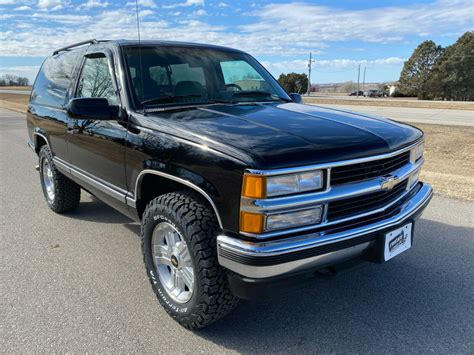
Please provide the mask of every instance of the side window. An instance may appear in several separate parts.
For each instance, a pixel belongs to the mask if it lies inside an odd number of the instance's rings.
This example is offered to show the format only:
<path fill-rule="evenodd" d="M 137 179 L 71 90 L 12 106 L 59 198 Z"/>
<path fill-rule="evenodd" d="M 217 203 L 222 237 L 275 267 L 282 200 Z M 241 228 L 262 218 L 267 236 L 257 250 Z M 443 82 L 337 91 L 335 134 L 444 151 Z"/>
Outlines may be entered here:
<path fill-rule="evenodd" d="M 60 108 L 65 104 L 68 97 L 68 91 L 72 80 L 74 69 L 83 52 L 78 50 L 69 52 L 61 53 L 52 57 L 47 58 L 43 64 L 36 78 L 32 92 L 31 99 L 31 103 Z"/>
<path fill-rule="evenodd" d="M 112 81 L 112 78 L 109 69 L 108 61 L 106 57 L 99 57 L 97 58 L 86 58 L 80 75 L 78 88 L 76 96 L 80 98 L 106 98 L 110 105 L 117 105 L 118 101 Z"/>
<path fill-rule="evenodd" d="M 254 68 L 248 63 L 244 61 L 237 60 L 235 61 L 229 61 L 221 62 L 220 64 L 225 83 L 226 85 L 233 84 L 237 85 L 243 90 L 260 90 L 265 91 L 269 90 L 268 84 Z"/>

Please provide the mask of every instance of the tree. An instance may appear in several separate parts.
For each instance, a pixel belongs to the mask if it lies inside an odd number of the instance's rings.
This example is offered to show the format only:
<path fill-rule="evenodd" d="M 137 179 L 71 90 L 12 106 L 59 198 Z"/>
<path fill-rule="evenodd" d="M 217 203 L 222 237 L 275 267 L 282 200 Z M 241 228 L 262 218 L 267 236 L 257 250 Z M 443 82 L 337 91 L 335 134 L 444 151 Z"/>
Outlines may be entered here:
<path fill-rule="evenodd" d="M 5 74 L 1 76 L 0 81 L 0 86 L 28 86 L 29 83 L 29 79 L 25 77 L 20 77 L 13 75 L 9 74 Z"/>
<path fill-rule="evenodd" d="M 456 43 L 446 48 L 443 54 L 438 60 L 431 73 L 428 83 L 430 96 L 434 98 L 439 98 L 449 100 L 457 100 L 461 101 L 468 100 L 474 100 L 474 32 L 467 32 L 460 37 Z"/>
<path fill-rule="evenodd" d="M 415 50 L 409 59 L 404 64 L 399 81 L 401 93 L 408 96 L 416 96 L 420 99 L 424 99 L 428 98 L 428 87 L 427 83 L 429 79 L 430 74 L 438 59 L 442 55 L 443 51 L 442 47 L 437 45 L 432 41 L 423 41 Z"/>
<path fill-rule="evenodd" d="M 303 94 L 307 92 L 308 78 L 306 74 L 290 73 L 288 74 L 281 74 L 278 79 L 278 81 L 283 88 L 289 93 L 298 93 Z"/>
<path fill-rule="evenodd" d="M 356 90 L 356 86 L 353 81 L 348 81 L 344 83 L 343 83 L 340 90 L 345 93 L 349 93 L 355 90 Z"/>

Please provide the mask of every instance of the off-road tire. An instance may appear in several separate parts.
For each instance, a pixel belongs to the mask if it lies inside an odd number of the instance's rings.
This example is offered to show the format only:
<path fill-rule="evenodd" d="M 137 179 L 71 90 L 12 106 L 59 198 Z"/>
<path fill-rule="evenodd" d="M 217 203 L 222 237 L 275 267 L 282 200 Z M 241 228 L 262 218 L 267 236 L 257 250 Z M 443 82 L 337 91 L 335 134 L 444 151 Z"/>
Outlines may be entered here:
<path fill-rule="evenodd" d="M 52 154 L 48 146 L 44 145 L 40 150 L 39 155 L 39 172 L 42 189 L 47 203 L 50 209 L 57 213 L 61 213 L 73 210 L 78 207 L 80 200 L 81 190 L 80 186 L 68 178 L 59 171 L 54 164 Z M 43 161 L 47 159 L 51 168 L 54 185 L 54 198 L 52 199 L 48 196 L 43 178 Z"/>
<path fill-rule="evenodd" d="M 158 300 L 171 317 L 184 327 L 193 330 L 202 328 L 222 318 L 234 309 L 238 302 L 237 298 L 232 295 L 229 289 L 226 275 L 217 260 L 216 238 L 218 227 L 215 215 L 206 205 L 197 198 L 186 192 L 175 192 L 162 195 L 152 200 L 147 206 L 144 212 L 141 226 L 142 250 L 147 273 L 153 289 L 157 296 Z M 194 289 L 191 299 L 185 303 L 176 303 L 170 298 L 161 282 L 155 267 L 151 248 L 153 229 L 161 222 L 167 222 L 173 225 L 185 242 L 191 255 L 194 269 Z"/>

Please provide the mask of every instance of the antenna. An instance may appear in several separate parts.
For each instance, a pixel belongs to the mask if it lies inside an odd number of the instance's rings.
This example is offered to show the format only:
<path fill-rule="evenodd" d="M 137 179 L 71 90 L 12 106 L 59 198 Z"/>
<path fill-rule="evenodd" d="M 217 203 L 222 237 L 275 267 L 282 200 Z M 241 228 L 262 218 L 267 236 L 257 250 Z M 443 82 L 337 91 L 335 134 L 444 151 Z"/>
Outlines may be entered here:
<path fill-rule="evenodd" d="M 141 102 L 145 101 L 144 100 L 144 92 L 143 73 L 142 60 L 141 45 L 140 26 L 139 15 L 139 11 L 138 0 L 135 0 L 136 7 L 137 27 L 138 38 L 139 58 L 139 68 L 141 91 Z M 145 114 L 145 106 L 143 109 L 143 113 Z"/>

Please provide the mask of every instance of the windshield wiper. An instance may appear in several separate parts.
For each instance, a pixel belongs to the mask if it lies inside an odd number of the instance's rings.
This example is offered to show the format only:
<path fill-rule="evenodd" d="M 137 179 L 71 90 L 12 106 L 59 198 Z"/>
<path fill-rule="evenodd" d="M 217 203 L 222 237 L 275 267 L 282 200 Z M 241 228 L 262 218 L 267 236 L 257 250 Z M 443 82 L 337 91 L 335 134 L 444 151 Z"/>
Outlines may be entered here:
<path fill-rule="evenodd" d="M 273 99 L 271 100 L 279 100 L 287 102 L 291 102 L 291 100 L 278 96 L 275 94 L 269 92 L 263 91 L 255 90 L 253 91 L 244 91 L 238 92 L 240 91 L 234 92 L 232 93 L 232 97 L 250 97 L 248 98 L 257 97 L 269 97 Z"/>
<path fill-rule="evenodd" d="M 147 105 L 157 103 L 174 103 L 175 99 L 192 98 L 202 98 L 202 95 L 196 94 L 187 94 L 189 95 L 184 95 L 164 96 L 155 98 L 147 100 L 141 102 L 142 105 Z"/>

